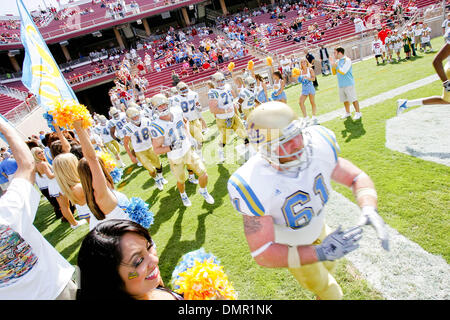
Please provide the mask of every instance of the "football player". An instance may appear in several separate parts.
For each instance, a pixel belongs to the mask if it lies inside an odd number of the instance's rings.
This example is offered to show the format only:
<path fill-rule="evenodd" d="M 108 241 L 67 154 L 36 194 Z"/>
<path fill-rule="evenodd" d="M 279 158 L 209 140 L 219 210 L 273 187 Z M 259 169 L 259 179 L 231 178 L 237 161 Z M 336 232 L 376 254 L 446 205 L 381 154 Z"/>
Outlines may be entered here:
<path fill-rule="evenodd" d="M 412 100 L 402 99 L 397 100 L 397 115 L 401 114 L 404 111 L 408 108 L 413 106 L 426 105 L 433 105 L 450 104 L 450 60 L 443 67 L 443 61 L 450 56 L 450 29 L 448 29 L 444 36 L 445 42 L 444 46 L 441 49 L 436 55 L 433 61 L 433 66 L 436 72 L 443 84 L 443 91 L 442 96 L 436 96 Z"/>
<path fill-rule="evenodd" d="M 247 76 L 244 80 L 245 87 L 241 88 L 241 89 L 238 96 L 238 103 L 240 104 L 242 111 L 244 115 L 244 120 L 246 120 L 249 114 L 256 106 L 256 95 L 255 91 L 256 81 L 252 76 Z"/>
<path fill-rule="evenodd" d="M 122 141 L 124 136 L 124 127 L 127 122 L 127 118 L 125 112 L 121 112 L 115 107 L 111 107 L 109 113 L 111 117 L 109 121 L 110 131 L 111 136 L 116 140 L 118 139 Z"/>
<path fill-rule="evenodd" d="M 213 88 L 208 91 L 208 97 L 209 101 L 208 103 L 210 111 L 215 115 L 217 126 L 221 134 L 221 140 L 219 144 L 218 154 L 219 156 L 219 162 L 224 162 L 224 149 L 231 131 L 229 130 L 234 130 L 238 136 L 242 138 L 247 149 L 249 141 L 248 142 L 247 134 L 233 102 L 233 96 L 230 89 L 225 84 L 225 78 L 222 72 L 216 72 L 212 77 Z"/>
<path fill-rule="evenodd" d="M 368 175 L 349 161 L 339 156 L 339 148 L 333 132 L 319 125 L 302 129 L 301 121 L 289 106 L 283 103 L 274 101 L 260 105 L 249 115 L 247 128 L 250 142 L 259 152 L 253 156 L 231 176 L 228 182 L 228 192 L 234 208 L 243 215 L 245 235 L 253 258 L 261 266 L 272 268 L 287 268 L 302 286 L 313 292 L 321 299 L 341 299 L 343 294 L 341 289 L 332 275 L 336 260 L 359 247 L 358 242 L 361 237 L 362 225 L 367 224 L 374 226 L 384 248 L 388 251 L 388 235 L 384 222 L 377 212 L 377 194 L 372 181 Z M 326 204 L 332 188 L 331 179 L 352 189 L 362 212 L 360 224 L 344 232 L 340 227 L 332 233 L 325 221 Z"/>
<path fill-rule="evenodd" d="M 152 98 L 152 102 L 158 114 L 158 119 L 154 120 L 151 125 L 151 132 L 153 148 L 156 154 L 167 154 L 168 159 L 171 171 L 174 175 L 177 181 L 177 185 L 183 204 L 187 207 L 192 205 L 185 191 L 185 167 L 195 173 L 198 177 L 198 182 L 200 187 L 199 191 L 208 204 L 213 204 L 214 200 L 207 190 L 207 185 L 208 177 L 205 166 L 198 155 L 192 150 L 189 130 L 186 121 L 183 117 L 183 111 L 177 108 L 169 108 L 169 100 L 162 94 L 157 94 Z"/>
<path fill-rule="evenodd" d="M 189 129 L 190 134 L 195 140 L 195 148 L 200 157 L 202 158 L 202 146 L 204 139 L 202 132 L 202 124 L 200 120 L 201 116 L 201 106 L 199 100 L 198 93 L 189 89 L 189 87 L 183 82 L 179 82 L 176 87 L 178 91 L 178 95 L 174 97 L 173 102 L 173 106 L 177 106 L 181 109 L 183 113 L 183 117 L 187 122 Z"/>
<path fill-rule="evenodd" d="M 152 149 L 152 143 L 150 135 L 150 129 L 151 119 L 144 116 L 137 108 L 130 106 L 126 111 L 126 115 L 129 121 L 125 126 L 124 129 L 125 134 L 124 141 L 125 148 L 130 158 L 133 163 L 138 163 L 138 160 L 149 172 L 150 176 L 154 178 L 156 186 L 159 190 L 163 190 L 163 185 L 167 183 L 162 174 L 162 167 L 161 162 L 158 156 Z M 130 140 L 136 156 L 135 157 L 129 147 Z"/>
<path fill-rule="evenodd" d="M 99 123 L 96 128 L 96 132 L 100 135 L 104 144 L 107 148 L 114 156 L 121 167 L 125 167 L 125 163 L 121 160 L 120 155 L 120 146 L 118 142 L 111 136 L 110 130 L 110 126 L 107 119 L 104 115 L 100 115 L 99 118 Z"/>

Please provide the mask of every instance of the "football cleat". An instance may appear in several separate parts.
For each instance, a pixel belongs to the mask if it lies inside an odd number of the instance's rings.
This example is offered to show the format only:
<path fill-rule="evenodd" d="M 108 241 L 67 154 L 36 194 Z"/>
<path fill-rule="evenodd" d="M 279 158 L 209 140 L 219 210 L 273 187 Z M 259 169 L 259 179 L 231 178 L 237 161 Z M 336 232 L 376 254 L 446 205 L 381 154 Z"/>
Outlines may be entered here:
<path fill-rule="evenodd" d="M 409 100 L 405 99 L 401 99 L 397 100 L 397 116 L 399 115 L 407 109 L 407 101 Z"/>
<path fill-rule="evenodd" d="M 200 190 L 200 193 L 208 204 L 214 204 L 214 202 L 215 202 L 213 197 L 207 192 L 209 191 L 201 192 Z"/>
<path fill-rule="evenodd" d="M 188 181 L 193 184 L 198 184 L 198 179 L 194 178 L 196 177 L 192 175 L 193 176 L 190 176 Z"/>
<path fill-rule="evenodd" d="M 190 200 L 187 195 L 181 195 L 181 198 L 184 206 L 188 207 L 192 205 L 191 201 Z"/>
<path fill-rule="evenodd" d="M 224 157 L 224 153 L 223 149 L 219 149 L 218 151 L 219 163 L 223 163 L 225 159 Z"/>

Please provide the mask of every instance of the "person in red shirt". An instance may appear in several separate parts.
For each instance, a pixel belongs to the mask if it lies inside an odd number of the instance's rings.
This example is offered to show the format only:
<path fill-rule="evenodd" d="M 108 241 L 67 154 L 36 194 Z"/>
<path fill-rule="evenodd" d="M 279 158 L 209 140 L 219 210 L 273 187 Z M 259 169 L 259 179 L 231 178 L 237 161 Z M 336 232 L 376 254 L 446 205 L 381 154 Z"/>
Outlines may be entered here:
<path fill-rule="evenodd" d="M 378 32 L 378 36 L 381 41 L 382 41 L 384 47 L 385 43 L 385 40 L 387 36 L 391 30 L 384 25 L 383 25 L 381 30 Z M 386 56 L 385 50 L 384 48 L 382 53 L 383 57 L 383 60 L 385 60 L 385 54 Z"/>

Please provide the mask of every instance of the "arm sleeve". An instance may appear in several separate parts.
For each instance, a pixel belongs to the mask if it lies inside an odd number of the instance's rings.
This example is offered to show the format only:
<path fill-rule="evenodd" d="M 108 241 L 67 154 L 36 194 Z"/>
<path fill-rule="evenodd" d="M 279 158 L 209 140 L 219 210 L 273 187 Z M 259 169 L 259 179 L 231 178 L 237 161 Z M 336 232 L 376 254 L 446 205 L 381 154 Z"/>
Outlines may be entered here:
<path fill-rule="evenodd" d="M 264 208 L 260 201 L 254 192 L 251 188 L 242 177 L 235 173 L 230 178 L 227 185 L 229 196 L 233 206 L 236 210 L 242 214 L 253 216 L 264 216 L 265 212 Z"/>
<path fill-rule="evenodd" d="M 344 65 L 342 67 L 338 67 L 337 69 L 337 73 L 338 72 L 342 74 L 346 74 L 350 69 L 352 65 L 351 59 L 347 58 L 346 57 Z"/>

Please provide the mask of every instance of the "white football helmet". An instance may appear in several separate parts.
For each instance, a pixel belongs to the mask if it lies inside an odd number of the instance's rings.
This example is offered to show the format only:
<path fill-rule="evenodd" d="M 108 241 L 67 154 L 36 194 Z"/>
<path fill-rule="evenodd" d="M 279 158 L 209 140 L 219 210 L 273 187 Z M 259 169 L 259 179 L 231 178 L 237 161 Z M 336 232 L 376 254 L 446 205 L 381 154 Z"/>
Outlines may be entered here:
<path fill-rule="evenodd" d="M 140 116 L 141 118 L 141 115 L 138 109 L 134 107 L 129 107 L 126 111 L 126 115 L 129 120 L 134 124 L 137 126 L 140 126 L 141 121 Z"/>
<path fill-rule="evenodd" d="M 119 119 L 119 114 L 120 116 L 119 110 L 115 107 L 111 107 L 109 113 L 110 116 L 115 119 Z"/>
<path fill-rule="evenodd" d="M 221 72 L 215 72 L 211 77 L 211 79 L 213 83 L 215 88 L 220 89 L 224 89 L 225 85 L 225 77 L 223 73 Z"/>
<path fill-rule="evenodd" d="M 170 113 L 169 104 L 169 100 L 165 95 L 161 94 L 156 94 L 156 95 L 152 97 L 152 104 L 155 109 L 155 110 L 159 117 L 168 115 Z"/>
<path fill-rule="evenodd" d="M 186 83 L 182 82 L 179 82 L 176 87 L 178 91 L 179 94 L 183 96 L 187 96 L 188 92 L 189 92 L 189 88 Z"/>
<path fill-rule="evenodd" d="M 305 169 L 309 166 L 311 159 L 311 144 L 309 136 L 302 133 L 302 127 L 301 122 L 298 117 L 290 107 L 285 103 L 273 101 L 262 104 L 253 110 L 249 115 L 247 119 L 247 128 L 249 141 L 252 145 L 261 155 L 266 160 L 280 169 L 280 170 L 297 172 Z M 299 134 L 303 140 L 301 144 L 299 139 L 292 143 L 299 143 L 298 147 L 289 147 L 294 150 L 289 153 L 286 149 L 286 144 L 299 137 Z M 291 160 L 286 160 L 289 158 L 294 158 Z"/>
<path fill-rule="evenodd" d="M 169 96 L 174 96 L 178 94 L 178 92 L 177 87 L 171 87 L 170 89 Z"/>
<path fill-rule="evenodd" d="M 246 85 L 247 89 L 252 90 L 254 89 L 256 84 L 256 80 L 253 77 L 249 76 L 244 79 L 245 87 Z"/>
<path fill-rule="evenodd" d="M 107 119 L 104 115 L 100 115 L 99 118 L 99 120 L 102 125 L 106 125 L 107 121 Z"/>

